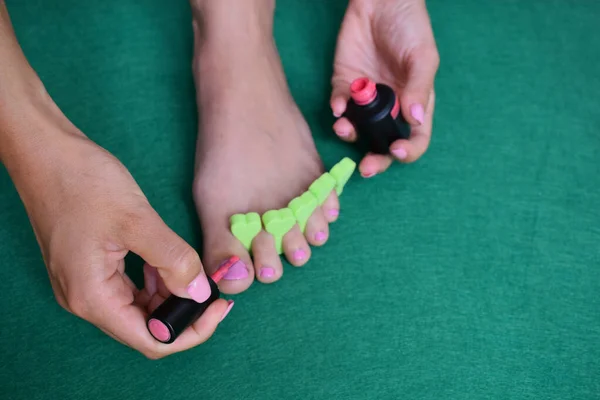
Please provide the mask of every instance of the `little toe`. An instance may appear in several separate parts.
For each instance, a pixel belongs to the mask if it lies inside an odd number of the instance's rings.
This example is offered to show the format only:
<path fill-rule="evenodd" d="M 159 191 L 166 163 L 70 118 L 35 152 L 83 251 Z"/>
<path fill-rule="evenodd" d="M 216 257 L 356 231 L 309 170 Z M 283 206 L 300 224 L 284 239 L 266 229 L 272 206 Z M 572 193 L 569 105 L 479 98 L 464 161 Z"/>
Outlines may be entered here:
<path fill-rule="evenodd" d="M 250 286 L 254 278 L 254 269 L 251 258 L 248 252 L 241 243 L 229 232 L 223 232 L 218 235 L 213 235 L 208 231 L 204 238 L 204 254 L 203 261 L 207 275 L 211 275 L 225 262 L 232 256 L 237 256 L 241 259 L 233 265 L 218 284 L 220 290 L 226 294 L 236 294 L 244 291 Z"/>
<path fill-rule="evenodd" d="M 339 215 L 340 206 L 339 199 L 336 192 L 332 191 L 325 201 L 321 207 L 326 220 L 330 223 L 336 221 Z"/>
<path fill-rule="evenodd" d="M 297 224 L 283 237 L 283 247 L 284 253 L 288 261 L 291 264 L 298 267 L 304 265 L 309 260 L 311 253 L 310 247 Z"/>
<path fill-rule="evenodd" d="M 252 243 L 252 251 L 256 277 L 260 282 L 267 283 L 271 283 L 280 279 L 283 273 L 283 269 L 280 257 L 277 253 L 275 246 L 274 239 L 272 235 L 263 230 L 255 237 Z"/>
<path fill-rule="evenodd" d="M 305 234 L 306 239 L 311 245 L 316 246 L 321 246 L 327 241 L 329 233 L 329 229 L 327 220 L 322 207 L 317 207 L 311 216 L 308 220 L 306 225 Z"/>

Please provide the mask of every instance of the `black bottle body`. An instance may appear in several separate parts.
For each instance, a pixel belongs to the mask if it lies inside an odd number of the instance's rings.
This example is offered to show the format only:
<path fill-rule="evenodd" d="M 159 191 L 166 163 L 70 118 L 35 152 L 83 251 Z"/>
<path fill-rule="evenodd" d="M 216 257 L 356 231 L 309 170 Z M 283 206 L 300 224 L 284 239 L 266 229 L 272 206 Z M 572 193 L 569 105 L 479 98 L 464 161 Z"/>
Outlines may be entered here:
<path fill-rule="evenodd" d="M 397 98 L 392 88 L 386 85 L 380 84 L 376 84 L 376 91 L 377 94 L 373 101 L 364 105 L 359 105 L 352 99 L 349 100 L 346 111 L 344 115 L 353 125 L 361 141 L 365 144 L 369 151 L 379 154 L 388 154 L 390 145 L 395 141 L 399 139 L 408 139 L 410 136 L 410 125 L 404 120 L 397 104 Z"/>
<path fill-rule="evenodd" d="M 209 277 L 207 277 L 211 290 L 211 295 L 204 303 L 197 303 L 196 301 L 171 295 L 149 316 L 148 321 L 155 319 L 163 323 L 168 329 L 170 333 L 170 338 L 162 343 L 172 343 L 182 332 L 196 321 L 206 310 L 212 303 L 220 297 L 220 292 L 216 283 Z"/>

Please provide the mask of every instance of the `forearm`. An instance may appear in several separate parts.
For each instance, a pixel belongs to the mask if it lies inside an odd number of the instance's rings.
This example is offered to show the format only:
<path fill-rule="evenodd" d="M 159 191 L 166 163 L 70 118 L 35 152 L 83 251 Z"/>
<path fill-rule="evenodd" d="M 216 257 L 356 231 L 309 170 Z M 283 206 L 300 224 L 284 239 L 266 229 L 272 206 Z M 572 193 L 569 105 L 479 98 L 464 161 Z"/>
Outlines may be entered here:
<path fill-rule="evenodd" d="M 4 0 L 0 0 L 0 162 L 4 164 L 13 178 L 21 176 L 24 169 L 30 168 L 37 164 L 36 160 L 41 161 L 41 154 L 50 152 L 48 144 L 56 140 L 66 132 L 76 132 L 76 130 L 62 114 L 47 93 L 41 81 L 27 60 L 17 41 Z"/>

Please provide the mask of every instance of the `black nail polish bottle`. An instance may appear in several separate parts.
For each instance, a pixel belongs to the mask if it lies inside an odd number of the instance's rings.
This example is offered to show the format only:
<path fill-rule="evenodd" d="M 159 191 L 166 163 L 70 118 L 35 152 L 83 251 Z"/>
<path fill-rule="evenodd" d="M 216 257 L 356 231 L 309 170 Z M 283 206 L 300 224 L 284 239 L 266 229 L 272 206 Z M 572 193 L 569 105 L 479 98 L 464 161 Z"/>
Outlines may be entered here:
<path fill-rule="evenodd" d="M 367 147 L 368 151 L 378 154 L 388 154 L 390 146 L 393 142 L 399 139 L 410 139 L 410 126 L 402 116 L 398 99 L 392 88 L 383 84 L 376 84 L 367 78 L 358 78 L 351 85 L 351 97 L 348 102 L 346 111 L 344 115 L 353 125 L 363 145 Z"/>

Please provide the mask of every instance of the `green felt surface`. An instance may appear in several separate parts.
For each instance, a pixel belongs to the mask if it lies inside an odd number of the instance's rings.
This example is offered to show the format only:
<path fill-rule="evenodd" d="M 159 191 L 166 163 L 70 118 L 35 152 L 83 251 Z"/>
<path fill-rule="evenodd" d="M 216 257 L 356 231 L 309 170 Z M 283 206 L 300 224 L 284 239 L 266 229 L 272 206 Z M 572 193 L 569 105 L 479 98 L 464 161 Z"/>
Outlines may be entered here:
<path fill-rule="evenodd" d="M 438 103 L 432 144 L 425 158 L 411 166 L 397 166 L 384 175 L 362 181 L 356 174 L 344 189 L 341 219 L 332 228 L 328 245 L 313 251 L 312 261 L 302 269 L 286 268 L 284 278 L 274 286 L 256 285 L 236 299 L 236 306 L 207 345 L 158 361 L 149 361 L 62 310 L 54 300 L 38 248 L 19 199 L 5 171 L 0 169 L 0 303 L 2 307 L 0 354 L 0 399 L 346 399 L 600 399 L 600 74 L 599 1 L 523 0 L 519 1 L 431 0 L 429 5 L 442 60 L 437 83 Z M 61 108 L 81 129 L 124 162 L 165 221 L 189 242 L 200 247 L 199 229 L 190 194 L 196 126 L 193 80 L 190 72 L 191 40 L 190 14 L 187 1 L 145 1 L 7 0 L 16 30 L 25 52 Z M 327 105 L 334 42 L 346 1 L 280 0 L 276 17 L 276 37 L 293 92 L 309 123 L 327 168 L 347 155 L 358 161 L 357 151 L 331 137 L 332 117 Z M 129 269 L 139 282 L 141 263 L 132 257 Z"/>

